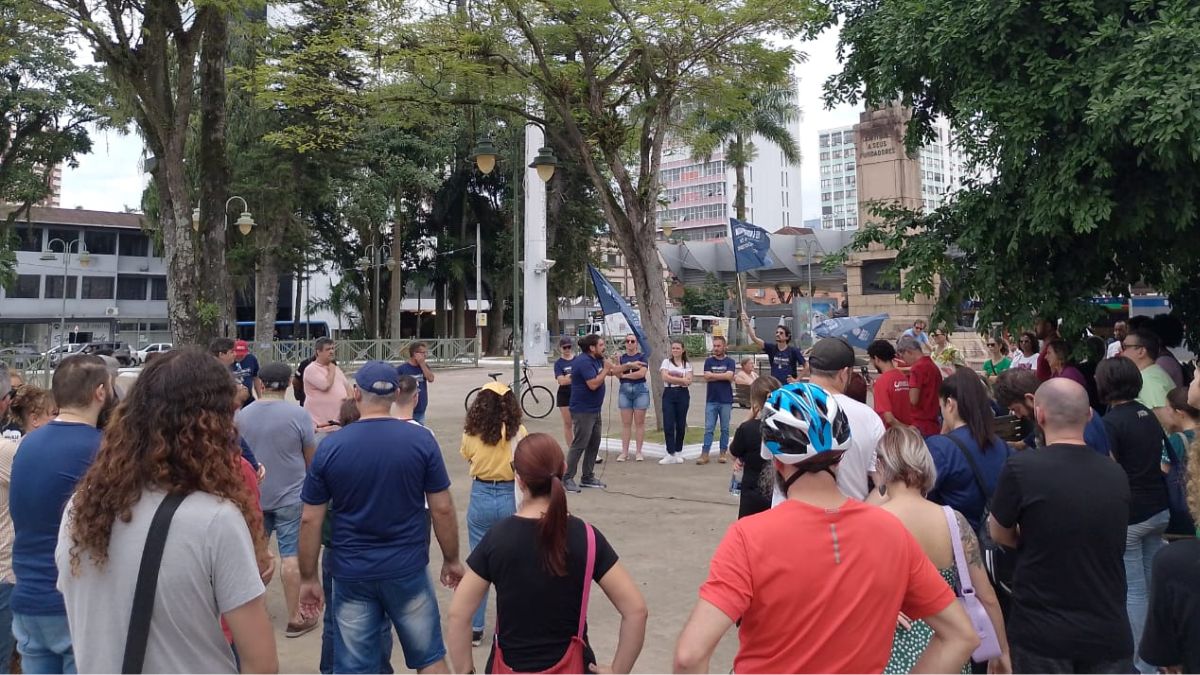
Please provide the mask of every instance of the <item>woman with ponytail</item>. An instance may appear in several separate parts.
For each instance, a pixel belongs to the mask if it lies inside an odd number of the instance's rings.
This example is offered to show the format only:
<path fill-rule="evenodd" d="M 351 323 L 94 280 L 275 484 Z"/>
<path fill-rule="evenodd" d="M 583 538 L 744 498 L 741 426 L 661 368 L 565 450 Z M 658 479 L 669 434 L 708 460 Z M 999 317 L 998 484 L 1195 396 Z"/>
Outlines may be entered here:
<path fill-rule="evenodd" d="M 550 434 L 534 433 L 517 443 L 513 463 L 516 485 L 524 497 L 515 515 L 494 524 L 468 557 L 466 573 L 455 592 L 450 609 L 447 640 L 454 672 L 475 672 L 471 641 L 471 617 L 491 585 L 496 585 L 497 627 L 485 672 L 630 672 L 643 645 L 647 613 L 645 602 L 631 576 L 619 562 L 617 554 L 598 530 L 568 513 L 563 477 L 566 468 L 562 449 Z M 622 617 L 618 642 L 612 665 L 598 665 L 587 640 L 585 599 L 594 579 Z M 571 665 L 577 649 L 580 660 Z"/>

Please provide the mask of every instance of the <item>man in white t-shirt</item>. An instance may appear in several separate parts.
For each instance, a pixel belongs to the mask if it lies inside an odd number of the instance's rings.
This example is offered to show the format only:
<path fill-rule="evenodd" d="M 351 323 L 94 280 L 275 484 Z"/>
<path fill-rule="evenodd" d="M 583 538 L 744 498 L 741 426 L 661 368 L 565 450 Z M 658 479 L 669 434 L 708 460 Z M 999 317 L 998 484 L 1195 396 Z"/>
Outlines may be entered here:
<path fill-rule="evenodd" d="M 1118 321 L 1114 323 L 1111 340 L 1106 347 L 1106 358 L 1114 358 L 1120 355 L 1122 350 L 1121 343 L 1128 334 L 1128 324 L 1124 321 Z"/>
<path fill-rule="evenodd" d="M 870 407 L 843 394 L 856 363 L 854 349 L 842 338 L 825 338 L 818 341 L 809 353 L 810 381 L 835 397 L 840 409 L 844 411 L 850 428 L 849 446 L 838 465 L 837 482 L 840 491 L 847 496 L 862 501 L 868 494 L 868 478 L 874 474 L 877 445 L 885 432 L 885 428 L 878 414 Z M 777 487 L 772 506 L 783 499 Z"/>

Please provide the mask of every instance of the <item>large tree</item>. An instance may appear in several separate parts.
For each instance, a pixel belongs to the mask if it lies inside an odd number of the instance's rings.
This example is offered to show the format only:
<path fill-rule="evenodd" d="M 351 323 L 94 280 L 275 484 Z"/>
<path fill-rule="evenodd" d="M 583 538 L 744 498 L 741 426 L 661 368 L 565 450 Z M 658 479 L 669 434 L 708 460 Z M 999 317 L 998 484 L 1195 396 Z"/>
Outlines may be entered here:
<path fill-rule="evenodd" d="M 884 105 L 895 100 L 911 109 L 910 150 L 931 137 L 931 124 L 938 115 L 950 120 L 956 141 L 983 173 L 945 205 L 928 215 L 881 207 L 881 223 L 863 228 L 854 245 L 882 244 L 898 251 L 895 268 L 904 270 L 902 295 L 930 294 L 944 278 L 938 316 L 948 319 L 966 298 L 980 301 L 979 323 L 1028 324 L 1032 312 L 1063 317 L 1073 332 L 1096 315 L 1087 297 L 1097 293 L 1127 294 L 1133 285 L 1146 284 L 1170 295 L 1173 304 L 1184 312 L 1193 346 L 1200 337 L 1200 166 L 1200 7 L 1194 0 L 1164 0 L 1152 2 L 982 3 L 971 0 L 855 0 L 836 4 L 845 21 L 841 34 L 844 71 L 827 83 L 827 101 Z"/>
<path fill-rule="evenodd" d="M 54 168 L 64 163 L 75 165 L 77 156 L 89 152 L 91 145 L 87 129 L 89 124 L 104 121 L 111 112 L 106 84 L 98 68 L 77 66 L 69 46 L 70 34 L 66 21 L 59 15 L 29 0 L 0 0 L 0 204 L 14 204 L 24 208 L 10 209 L 0 232 L 0 278 L 10 276 L 13 270 L 8 228 L 28 206 L 44 199 L 50 194 L 50 175 Z"/>
<path fill-rule="evenodd" d="M 505 0 L 472 7 L 470 40 L 475 58 L 494 77 L 516 82 L 508 91 L 489 81 L 492 100 L 509 95 L 494 104 L 541 124 L 558 145 L 571 149 L 596 190 L 608 228 L 628 263 L 646 333 L 655 354 L 668 353 L 666 323 L 649 318 L 667 315 L 661 262 L 656 247 L 661 154 L 681 102 L 720 91 L 734 93 L 750 72 L 767 81 L 783 81 L 797 57 L 792 49 L 774 47 L 762 36 L 774 34 L 784 39 L 808 35 L 826 22 L 824 7 L 809 0 L 679 0 L 547 0 L 534 4 Z M 661 376 L 651 371 L 656 400 L 662 389 Z"/>
<path fill-rule="evenodd" d="M 224 137 L 224 74 L 230 14 L 242 6 L 236 3 L 194 3 L 189 0 L 148 0 L 144 2 L 96 2 L 92 0 L 39 0 L 46 6 L 61 13 L 87 42 L 129 108 L 153 160 L 147 164 L 157 196 L 158 222 L 167 268 L 168 321 L 176 343 L 200 343 L 223 330 L 222 321 L 229 316 L 230 286 L 225 263 L 224 205 L 229 183 L 223 143 L 202 149 L 199 160 L 201 175 L 201 224 L 199 236 L 192 231 L 193 190 L 187 163 L 189 137 L 198 116 L 203 134 L 212 142 Z M 198 67 L 203 50 L 206 65 L 202 75 Z M 209 104 L 197 107 L 202 90 Z M 203 41 L 210 30 L 211 38 L 207 45 Z"/>

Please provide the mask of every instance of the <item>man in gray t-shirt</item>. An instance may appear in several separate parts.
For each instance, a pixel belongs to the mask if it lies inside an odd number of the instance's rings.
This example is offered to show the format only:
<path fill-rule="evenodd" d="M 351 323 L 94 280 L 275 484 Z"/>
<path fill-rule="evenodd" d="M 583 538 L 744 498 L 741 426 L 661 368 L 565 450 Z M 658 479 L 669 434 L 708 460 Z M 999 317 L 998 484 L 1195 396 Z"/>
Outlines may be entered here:
<path fill-rule="evenodd" d="M 299 615 L 298 606 L 299 587 L 298 542 L 302 506 L 300 494 L 308 465 L 315 451 L 315 431 L 311 415 L 301 407 L 283 400 L 291 378 L 292 369 L 286 364 L 275 362 L 263 366 L 258 373 L 263 385 L 262 397 L 236 413 L 235 422 L 242 436 L 266 472 L 260 488 L 266 538 L 275 532 L 281 561 L 281 576 L 289 613 L 289 621 L 286 632 L 287 637 L 297 637 L 314 629 L 318 624 L 316 618 L 306 621 Z"/>

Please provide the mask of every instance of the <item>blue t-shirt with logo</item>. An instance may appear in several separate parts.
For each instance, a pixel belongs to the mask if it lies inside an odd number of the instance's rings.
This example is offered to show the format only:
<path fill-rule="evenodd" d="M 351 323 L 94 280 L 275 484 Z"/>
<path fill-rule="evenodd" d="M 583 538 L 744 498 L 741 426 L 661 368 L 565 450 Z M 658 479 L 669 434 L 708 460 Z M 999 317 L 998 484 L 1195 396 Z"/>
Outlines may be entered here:
<path fill-rule="evenodd" d="M 587 381 L 595 379 L 605 367 L 603 358 L 597 358 L 585 353 L 577 355 L 573 362 L 571 372 L 571 393 L 569 410 L 573 413 L 598 413 L 602 410 L 606 385 L 603 381 L 598 388 L 593 390 L 588 387 Z"/>
<path fill-rule="evenodd" d="M 450 482 L 438 444 L 430 430 L 415 424 L 389 417 L 362 419 L 325 438 L 317 449 L 302 488 L 301 499 L 304 503 L 316 505 L 329 503 L 338 513 L 332 524 L 330 570 L 334 578 L 345 581 L 373 581 L 404 577 L 424 569 L 428 563 L 428 549 L 425 495 L 449 489 Z"/>
<path fill-rule="evenodd" d="M 64 601 L 56 586 L 58 574 L 54 555 L 64 507 L 81 479 L 93 462 L 101 442 L 101 432 L 93 426 L 81 423 L 53 421 L 27 435 L 21 442 L 13 461 L 9 502 L 14 529 L 13 556 L 13 572 L 17 579 L 11 598 L 11 608 L 16 613 L 32 615 L 66 615 Z"/>
<path fill-rule="evenodd" d="M 639 352 L 639 353 L 631 355 L 626 353 L 620 355 L 620 363 L 623 364 L 638 362 L 645 364 L 647 361 L 645 355 Z M 630 383 L 645 383 L 645 377 L 644 375 L 640 378 L 634 379 L 624 378 L 620 381 Z"/>
<path fill-rule="evenodd" d="M 415 378 L 418 383 L 418 401 L 414 411 L 416 413 L 425 413 L 428 403 L 428 394 L 427 385 L 422 368 L 409 362 L 405 362 L 396 367 L 398 375 L 409 375 Z"/>
<path fill-rule="evenodd" d="M 230 367 L 235 378 L 253 395 L 255 391 L 254 386 L 254 380 L 258 375 L 260 368 L 257 358 L 252 354 L 248 354 L 240 361 L 235 361 Z M 248 399 L 247 404 L 251 401 Z"/>
<path fill-rule="evenodd" d="M 731 380 L 723 380 L 721 381 L 711 381 L 707 383 L 706 392 L 706 401 L 712 403 L 733 404 L 733 384 Z M 736 368 L 735 360 L 727 356 L 721 359 L 711 356 L 705 360 L 703 368 L 704 372 L 708 372 L 721 374 L 733 372 Z"/>
<path fill-rule="evenodd" d="M 804 366 L 805 360 L 801 348 L 790 345 L 781 350 L 773 343 L 765 343 L 762 350 L 768 357 L 772 376 L 779 380 L 780 384 L 788 384 L 788 378 L 794 378 L 797 374 L 797 369 Z"/>
<path fill-rule="evenodd" d="M 571 375 L 573 366 L 574 359 L 569 359 L 560 357 L 560 358 L 556 360 L 553 366 L 554 373 L 556 378 Z M 571 385 L 559 385 L 568 387 Z"/>

